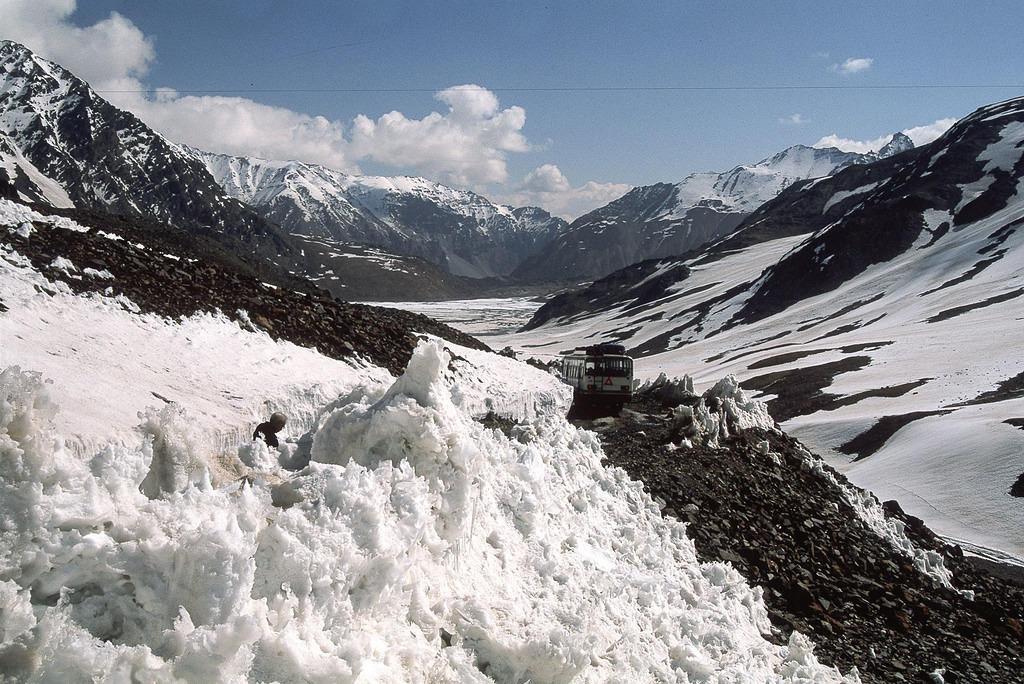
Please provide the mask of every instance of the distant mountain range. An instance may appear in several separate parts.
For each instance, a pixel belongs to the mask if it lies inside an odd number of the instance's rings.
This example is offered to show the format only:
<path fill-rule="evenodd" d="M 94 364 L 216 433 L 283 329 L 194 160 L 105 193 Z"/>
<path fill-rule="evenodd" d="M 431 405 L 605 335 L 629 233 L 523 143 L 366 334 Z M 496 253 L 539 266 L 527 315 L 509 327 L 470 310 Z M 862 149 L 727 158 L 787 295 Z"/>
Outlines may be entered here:
<path fill-rule="evenodd" d="M 848 167 L 870 163 L 913 148 L 913 143 L 905 134 L 897 133 L 879 152 L 863 154 L 841 151 L 835 148 L 820 149 L 796 145 L 756 164 L 739 166 L 727 172 L 692 174 L 678 184 L 663 183 L 635 188 L 622 197 L 575 220 L 542 251 L 522 264 L 513 274 L 521 280 L 534 281 L 595 279 L 631 264 L 645 260 L 683 254 L 730 233 L 753 211 L 797 181 L 826 176 Z"/>
<path fill-rule="evenodd" d="M 494 204 L 476 193 L 455 189 L 421 178 L 352 176 L 318 165 L 294 161 L 278 162 L 214 154 L 192 149 L 193 154 L 204 163 L 216 180 L 230 195 L 254 207 L 257 211 L 289 232 L 377 246 L 397 253 L 421 257 L 457 275 L 478 278 L 508 275 L 521 262 L 545 246 L 567 223 L 536 207 L 514 208 Z"/>
<path fill-rule="evenodd" d="M 569 224 L 536 207 L 513 208 L 496 204 L 479 195 L 418 178 L 353 176 L 313 164 L 217 155 L 170 142 L 131 114 L 113 107 L 67 70 L 10 41 L 0 42 L 0 180 L 22 199 L 137 216 L 213 237 L 252 262 L 314 280 L 340 298 L 446 298 L 479 295 L 500 284 L 575 283 L 600 277 L 619 268 L 646 259 L 686 253 L 733 231 L 749 213 L 793 183 L 884 158 L 913 146 L 901 133 L 879 153 L 866 155 L 795 146 L 761 162 L 722 173 L 693 174 L 678 184 L 658 184 L 634 189 L 621 198 Z M 410 288 L 410 278 L 423 286 Z M 402 268 L 382 267 L 401 262 Z"/>

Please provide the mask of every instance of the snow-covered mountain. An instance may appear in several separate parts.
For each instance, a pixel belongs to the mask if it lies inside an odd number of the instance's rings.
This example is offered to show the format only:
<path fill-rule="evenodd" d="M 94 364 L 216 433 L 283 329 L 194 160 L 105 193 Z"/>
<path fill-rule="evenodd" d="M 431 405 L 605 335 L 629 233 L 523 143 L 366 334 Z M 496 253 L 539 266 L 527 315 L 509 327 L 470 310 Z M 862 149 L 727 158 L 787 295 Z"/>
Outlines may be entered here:
<path fill-rule="evenodd" d="M 209 236 L 266 270 L 270 279 L 277 280 L 272 271 L 283 271 L 296 278 L 308 278 L 335 295 L 347 299 L 397 299 L 468 296 L 481 288 L 417 257 L 396 255 L 329 236 L 304 237 L 289 235 L 242 201 L 226 194 L 194 150 L 172 143 L 130 114 L 110 105 L 73 74 L 16 43 L 0 41 L 0 186 L 14 199 L 37 201 L 59 207 L 75 206 L 138 217 L 161 224 L 158 229 L 177 230 Z M 523 243 L 542 232 L 538 222 L 516 221 L 528 235 Z"/>
<path fill-rule="evenodd" d="M 692 174 L 677 184 L 663 183 L 635 188 L 619 199 L 577 219 L 541 253 L 526 262 L 515 271 L 516 277 L 526 280 L 582 280 L 598 278 L 618 269 L 644 260 L 684 254 L 734 230 L 747 215 L 797 181 L 825 176 L 852 165 L 869 163 L 911 149 L 914 145 L 906 135 L 898 132 L 879 152 L 863 154 L 841 151 L 835 148 L 820 149 L 796 145 L 755 164 L 738 166 L 728 172 Z"/>
<path fill-rule="evenodd" d="M 621 341 L 642 358 L 636 367 L 642 375 L 689 373 L 701 383 L 734 373 L 746 387 L 764 392 L 777 419 L 797 437 L 825 453 L 857 483 L 899 503 L 947 535 L 993 546 L 1023 557 L 1024 508 L 1008 492 L 1024 471 L 1024 359 L 1024 317 L 1024 98 L 980 108 L 929 145 L 870 164 L 853 165 L 824 178 L 799 182 L 754 212 L 733 235 L 689 257 L 644 262 L 595 283 L 587 290 L 555 299 L 536 314 L 530 332 L 490 342 L 552 354 L 597 338 Z"/>
<path fill-rule="evenodd" d="M 227 196 L 200 162 L 141 122 L 137 117 L 106 102 L 84 82 L 59 65 L 39 57 L 20 44 L 0 40 L 0 131 L 42 175 L 56 182 L 76 206 L 139 216 L 187 229 L 209 233 L 234 244 L 240 252 L 256 252 L 271 261 L 293 250 L 275 226 L 239 201 Z"/>
<path fill-rule="evenodd" d="M 567 222 L 534 207 L 516 209 L 495 204 L 474 193 L 441 185 L 423 178 L 353 176 L 318 165 L 294 161 L 277 162 L 245 157 L 235 157 L 192 150 L 229 194 L 255 207 L 262 215 L 294 233 L 378 246 L 397 253 L 417 256 L 448 269 L 453 274 L 477 278 L 508 275 L 521 262 L 544 247 Z"/>

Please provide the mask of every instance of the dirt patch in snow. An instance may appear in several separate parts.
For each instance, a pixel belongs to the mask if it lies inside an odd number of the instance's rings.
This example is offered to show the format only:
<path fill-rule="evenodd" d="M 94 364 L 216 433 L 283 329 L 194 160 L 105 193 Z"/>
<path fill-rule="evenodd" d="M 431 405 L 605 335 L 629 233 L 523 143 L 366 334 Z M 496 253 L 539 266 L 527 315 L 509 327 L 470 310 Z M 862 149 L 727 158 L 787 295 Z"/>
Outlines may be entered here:
<path fill-rule="evenodd" d="M 999 383 L 995 390 L 985 392 L 968 401 L 951 405 L 957 407 L 1000 402 L 1002 401 L 1024 397 L 1024 371 Z"/>
<path fill-rule="evenodd" d="M 931 323 L 940 322 L 958 316 L 969 313 L 975 310 L 1008 301 L 1024 295 L 1024 288 L 1019 288 L 1012 291 L 991 297 L 976 303 L 955 307 L 941 311 L 941 312 L 927 319 L 926 322 Z"/>
<path fill-rule="evenodd" d="M 804 331 L 820 324 L 843 316 L 861 307 L 876 301 L 885 295 L 880 293 L 872 297 L 856 301 L 845 307 L 827 316 L 809 321 L 798 328 L 798 331 Z"/>
<path fill-rule="evenodd" d="M 760 360 L 748 365 L 748 369 L 752 370 L 786 364 L 815 354 L 836 351 L 846 354 L 855 354 L 862 351 L 874 350 L 892 344 L 891 340 L 881 342 L 870 342 L 834 348 L 804 350 L 789 352 Z"/>
<path fill-rule="evenodd" d="M 881 418 L 869 429 L 851 440 L 838 447 L 838 451 L 855 456 L 852 461 L 859 461 L 873 454 L 879 449 L 898 431 L 910 423 L 923 418 L 935 415 L 943 415 L 951 412 L 940 410 L 936 411 L 920 411 L 897 415 L 888 415 Z"/>
<path fill-rule="evenodd" d="M 769 373 L 744 380 L 741 384 L 743 389 L 759 391 L 768 394 L 773 394 L 777 397 L 767 402 L 769 411 L 774 419 L 780 423 L 800 415 L 805 415 L 820 410 L 825 410 L 835 402 L 836 395 L 826 394 L 821 391 L 832 384 L 835 377 L 844 373 L 857 371 L 867 366 L 872 357 L 860 355 L 846 358 L 837 361 L 794 369 Z"/>

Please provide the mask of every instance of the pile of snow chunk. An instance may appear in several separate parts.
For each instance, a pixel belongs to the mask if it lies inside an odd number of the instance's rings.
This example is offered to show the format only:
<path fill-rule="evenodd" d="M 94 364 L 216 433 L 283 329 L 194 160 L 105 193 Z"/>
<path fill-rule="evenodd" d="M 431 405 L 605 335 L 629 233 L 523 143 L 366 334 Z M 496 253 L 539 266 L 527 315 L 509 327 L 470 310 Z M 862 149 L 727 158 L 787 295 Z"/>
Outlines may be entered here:
<path fill-rule="evenodd" d="M 708 446 L 717 446 L 720 440 L 747 429 L 758 428 L 769 430 L 775 429 L 776 425 L 764 403 L 750 398 L 740 387 L 735 377 L 730 375 L 720 380 L 702 395 L 695 406 L 681 405 L 673 409 L 672 419 L 674 425 L 685 437 L 686 442 L 699 441 Z M 692 380 L 689 384 L 692 394 Z"/>
<path fill-rule="evenodd" d="M 139 490 L 153 462 L 153 436 L 136 448 L 112 445 L 86 460 L 64 453 L 52 422 L 55 410 L 39 377 L 12 369 L 0 376 L 0 506 L 10 513 L 0 548 L 0 663 L 10 676 L 54 681 L 111 678 L 204 681 L 598 681 L 621 680 L 843 682 L 838 671 L 818 664 L 806 639 L 795 633 L 788 646 L 776 646 L 761 636 L 771 628 L 761 594 L 725 563 L 700 564 L 682 523 L 661 517 L 656 503 L 621 470 L 602 467 L 599 439 L 553 413 L 538 414 L 523 442 L 481 425 L 464 406 L 479 404 L 479 385 L 452 377 L 448 352 L 432 341 L 418 346 L 407 372 L 383 395 L 333 409 L 314 439 L 314 462 L 294 478 L 286 508 L 273 503 L 273 487 L 261 481 L 213 488 L 207 480 L 191 481 L 151 499 Z"/>
<path fill-rule="evenodd" d="M 637 388 L 635 393 L 639 395 L 649 395 L 660 401 L 665 406 L 674 407 L 687 402 L 695 396 L 692 378 L 686 374 L 681 378 L 676 377 L 670 378 L 664 373 L 660 373 L 654 381 L 647 380 Z"/>

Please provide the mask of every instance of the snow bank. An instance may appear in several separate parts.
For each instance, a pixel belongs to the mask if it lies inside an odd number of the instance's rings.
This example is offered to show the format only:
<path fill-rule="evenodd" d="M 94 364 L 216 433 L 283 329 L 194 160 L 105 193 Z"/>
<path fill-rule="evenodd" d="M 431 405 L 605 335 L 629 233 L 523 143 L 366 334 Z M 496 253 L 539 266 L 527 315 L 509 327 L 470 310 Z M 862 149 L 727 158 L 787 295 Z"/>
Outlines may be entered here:
<path fill-rule="evenodd" d="M 194 457 L 177 431 L 188 417 L 172 411 L 150 416 L 151 434 L 135 447 L 111 445 L 84 459 L 68 453 L 54 427 L 59 411 L 40 375 L 11 368 L 0 375 L 0 506 L 8 513 L 0 537 L 0 665 L 12 677 L 46 680 L 135 679 L 151 681 L 527 681 L 841 681 L 839 673 L 816 662 L 807 640 L 796 634 L 787 646 L 775 646 L 761 636 L 771 628 L 760 593 L 725 563 L 700 564 L 682 523 L 663 518 L 640 484 L 601 464 L 597 436 L 574 428 L 556 412 L 539 410 L 514 440 L 473 420 L 473 412 L 485 402 L 486 373 L 459 367 L 437 341 L 420 344 L 405 375 L 384 393 L 360 392 L 327 410 L 314 437 L 314 461 L 293 479 L 276 485 L 258 477 L 215 489 L 199 467 L 185 478 L 172 466 L 148 496 L 141 491 L 162 448 L 173 465 Z M 736 398 L 724 386 L 721 399 Z"/>

